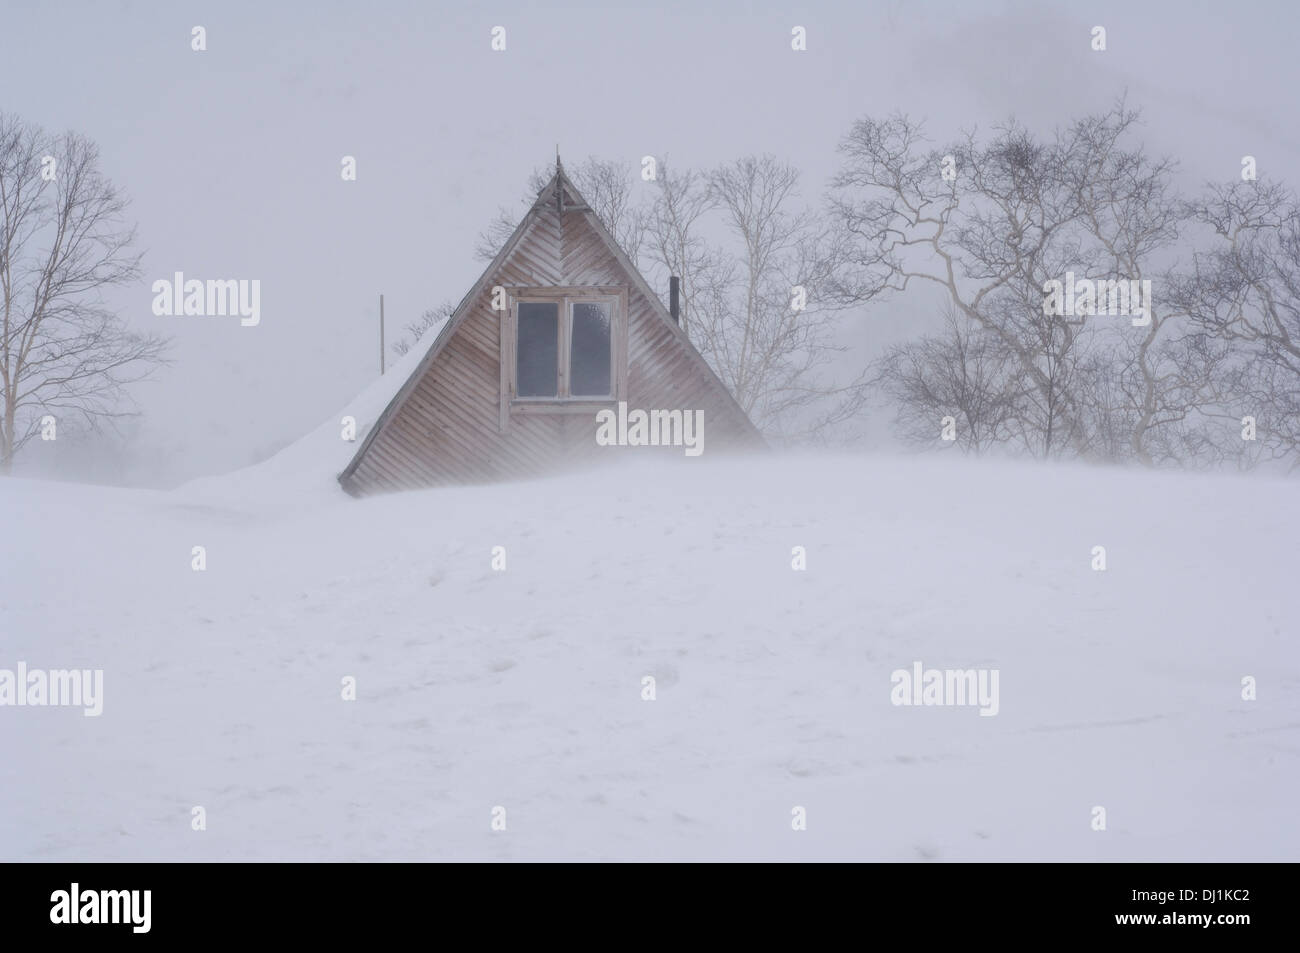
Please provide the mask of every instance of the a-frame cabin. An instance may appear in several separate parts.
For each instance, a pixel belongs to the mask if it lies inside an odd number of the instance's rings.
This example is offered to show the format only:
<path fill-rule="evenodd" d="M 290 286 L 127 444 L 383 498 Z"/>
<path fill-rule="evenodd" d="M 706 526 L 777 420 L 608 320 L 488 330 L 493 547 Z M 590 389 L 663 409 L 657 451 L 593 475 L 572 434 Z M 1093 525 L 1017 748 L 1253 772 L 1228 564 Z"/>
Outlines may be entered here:
<path fill-rule="evenodd" d="M 509 239 L 436 336 L 418 366 L 368 432 L 354 457 L 337 479 L 348 492 L 357 495 L 451 483 L 485 482 L 535 475 L 587 455 L 650 452 L 650 448 L 597 446 L 597 412 L 625 403 L 628 410 L 701 411 L 708 454 L 764 445 L 759 433 L 558 165 L 557 170 Z"/>

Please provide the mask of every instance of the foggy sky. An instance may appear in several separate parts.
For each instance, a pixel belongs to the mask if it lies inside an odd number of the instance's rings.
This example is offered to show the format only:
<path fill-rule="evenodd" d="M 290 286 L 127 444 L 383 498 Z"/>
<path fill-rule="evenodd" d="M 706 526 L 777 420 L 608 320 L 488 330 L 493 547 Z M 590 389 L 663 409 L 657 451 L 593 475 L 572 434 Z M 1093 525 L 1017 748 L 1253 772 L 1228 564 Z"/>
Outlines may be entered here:
<path fill-rule="evenodd" d="M 0 107 L 56 131 L 72 129 L 98 142 L 106 174 L 130 195 L 145 266 L 140 282 L 109 299 L 133 325 L 172 336 L 174 364 L 134 391 L 145 415 L 129 443 L 57 447 L 34 441 L 19 458 L 18 472 L 155 486 L 248 465 L 321 423 L 378 374 L 377 297 L 385 293 L 390 343 L 423 309 L 463 295 L 482 269 L 472 254 L 476 236 L 503 204 L 519 208 L 529 171 L 553 162 L 556 146 L 571 165 L 590 155 L 633 162 L 650 153 L 681 166 L 707 166 L 748 153 L 770 152 L 804 171 L 804 197 L 816 202 L 837 164 L 835 145 L 855 118 L 900 110 L 922 119 L 935 140 L 1014 115 L 1041 134 L 1128 91 L 1129 103 L 1144 110 L 1146 145 L 1179 160 L 1185 185 L 1237 178 L 1243 154 L 1257 157 L 1260 174 L 1300 185 L 1300 130 L 1294 45 L 1300 23 L 1295 2 L 906 3 L 902 2 L 574 4 L 312 3 L 289 9 L 264 3 L 42 3 L 7 0 L 0 26 Z M 241 328 L 238 317 L 154 317 L 150 285 L 179 271 L 193 278 L 259 279 L 262 287 L 261 325 Z M 858 362 L 929 309 L 915 300 L 875 305 L 845 317 Z M 358 181 L 340 180 L 343 155 L 357 157 Z M 1107 28 L 1107 52 L 1089 49 L 1092 26 Z M 192 26 L 207 28 L 207 51 L 190 50 Z M 808 51 L 791 51 L 790 29 L 807 29 Z M 490 50 L 490 30 L 506 27 L 508 50 Z"/>

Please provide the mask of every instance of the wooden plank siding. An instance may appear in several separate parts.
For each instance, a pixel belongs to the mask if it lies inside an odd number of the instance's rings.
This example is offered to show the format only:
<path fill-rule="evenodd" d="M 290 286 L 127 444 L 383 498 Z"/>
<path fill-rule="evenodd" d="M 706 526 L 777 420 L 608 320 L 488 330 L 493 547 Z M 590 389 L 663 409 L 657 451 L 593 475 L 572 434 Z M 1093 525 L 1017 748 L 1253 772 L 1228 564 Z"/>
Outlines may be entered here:
<path fill-rule="evenodd" d="M 357 454 L 338 479 L 345 489 L 357 495 L 456 483 L 486 482 L 530 476 L 598 454 L 652 452 L 654 448 L 597 447 L 595 412 L 510 404 L 503 394 L 508 376 L 505 361 L 513 360 L 514 341 L 502 339 L 502 316 L 491 308 L 491 288 L 618 288 L 625 313 L 616 315 L 616 364 L 610 371 L 625 391 L 629 409 L 703 410 L 705 452 L 763 446 L 762 437 L 627 260 L 566 177 L 557 173 L 514 235 L 454 313 L 420 365 L 368 432 Z M 564 189 L 564 213 L 557 212 L 554 189 Z"/>

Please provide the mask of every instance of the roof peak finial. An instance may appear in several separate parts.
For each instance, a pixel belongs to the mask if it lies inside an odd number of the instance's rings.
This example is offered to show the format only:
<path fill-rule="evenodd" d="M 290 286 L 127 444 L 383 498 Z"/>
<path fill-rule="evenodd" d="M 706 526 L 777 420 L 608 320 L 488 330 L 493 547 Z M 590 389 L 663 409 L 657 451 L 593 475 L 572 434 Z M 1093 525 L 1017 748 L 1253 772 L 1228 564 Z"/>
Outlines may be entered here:
<path fill-rule="evenodd" d="M 557 215 L 562 217 L 563 209 L 563 175 L 558 142 L 556 145 L 556 163 L 555 194 L 557 211 Z"/>

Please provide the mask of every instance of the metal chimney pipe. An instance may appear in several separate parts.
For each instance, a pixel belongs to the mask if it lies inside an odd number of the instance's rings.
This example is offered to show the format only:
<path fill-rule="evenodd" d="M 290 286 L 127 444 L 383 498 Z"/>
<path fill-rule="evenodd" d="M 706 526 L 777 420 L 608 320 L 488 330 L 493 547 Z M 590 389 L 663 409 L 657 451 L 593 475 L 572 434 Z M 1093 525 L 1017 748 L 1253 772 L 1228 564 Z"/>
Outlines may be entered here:
<path fill-rule="evenodd" d="M 680 325 L 680 278 L 677 276 L 670 276 L 670 313 L 674 323 Z"/>

